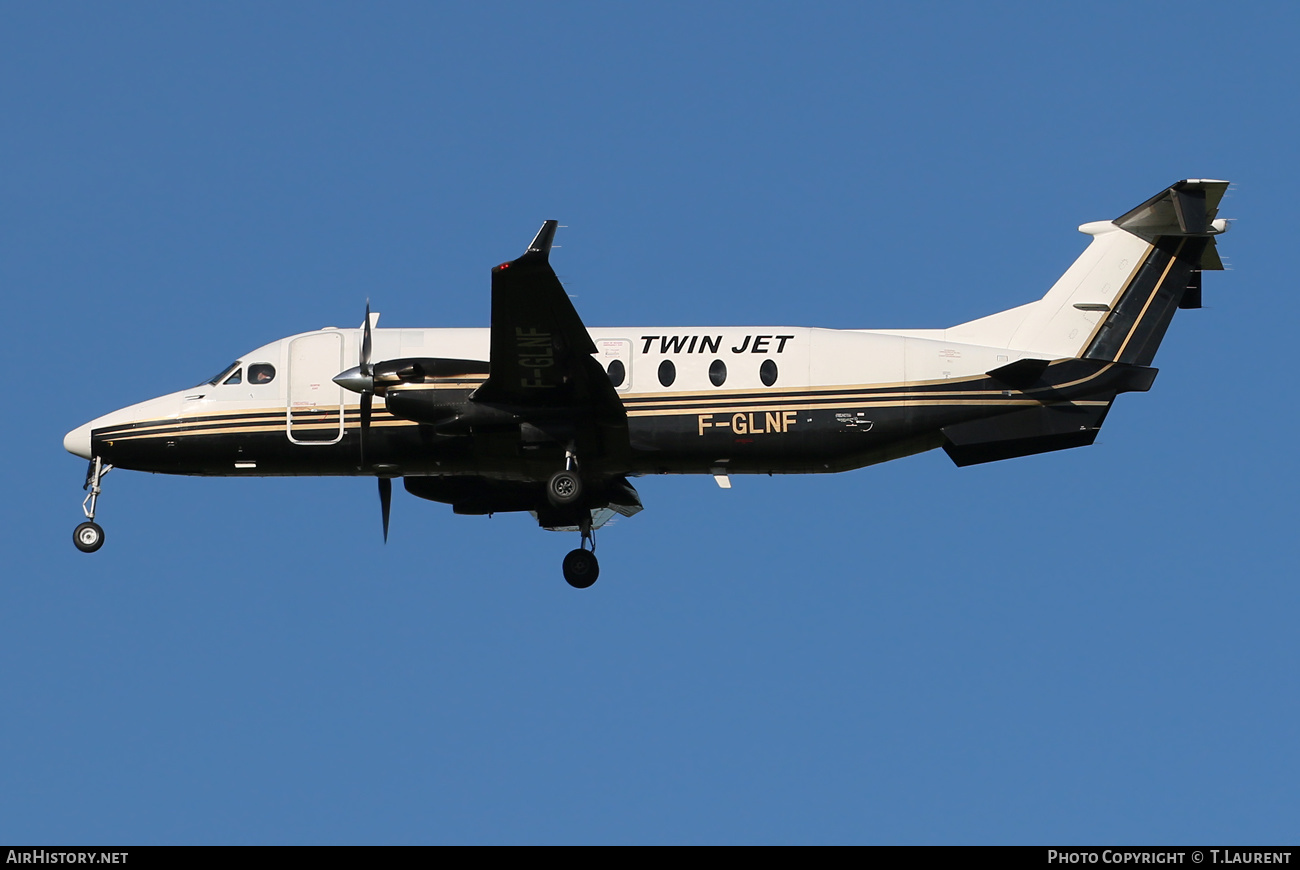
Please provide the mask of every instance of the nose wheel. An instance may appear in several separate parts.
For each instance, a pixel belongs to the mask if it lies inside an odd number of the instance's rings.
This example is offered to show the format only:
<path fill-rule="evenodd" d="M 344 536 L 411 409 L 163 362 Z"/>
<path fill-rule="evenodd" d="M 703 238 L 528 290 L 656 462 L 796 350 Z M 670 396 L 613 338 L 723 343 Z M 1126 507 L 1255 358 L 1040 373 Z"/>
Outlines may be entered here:
<path fill-rule="evenodd" d="M 566 581 L 574 588 L 585 589 L 595 583 L 599 575 L 599 566 L 594 551 L 594 532 L 591 527 L 591 522 L 589 514 L 581 525 L 582 538 L 580 548 L 570 551 L 563 560 L 563 573 Z"/>
<path fill-rule="evenodd" d="M 74 543 L 78 550 L 88 553 L 96 552 L 104 543 L 105 534 L 101 526 L 94 522 L 98 497 L 102 491 L 100 483 L 103 477 L 112 469 L 111 465 L 103 463 L 100 457 L 94 457 L 91 461 L 83 488 L 89 491 L 83 502 L 83 511 L 87 520 L 76 527 L 74 531 Z"/>
<path fill-rule="evenodd" d="M 104 531 L 97 523 L 87 521 L 77 526 L 74 532 L 74 543 L 78 550 L 88 553 L 96 552 L 104 543 Z"/>

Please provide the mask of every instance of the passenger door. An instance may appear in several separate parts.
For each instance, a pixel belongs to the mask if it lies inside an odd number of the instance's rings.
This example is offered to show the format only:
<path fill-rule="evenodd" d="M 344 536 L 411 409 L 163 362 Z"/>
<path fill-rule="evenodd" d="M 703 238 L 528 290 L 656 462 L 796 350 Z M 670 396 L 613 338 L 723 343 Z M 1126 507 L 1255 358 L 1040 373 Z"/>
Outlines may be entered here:
<path fill-rule="evenodd" d="M 343 390 L 331 379 L 343 370 L 344 337 L 338 332 L 321 332 L 293 339 L 289 349 L 289 381 L 287 413 L 287 435 L 290 441 L 300 444 L 333 444 L 341 440 L 344 432 Z"/>

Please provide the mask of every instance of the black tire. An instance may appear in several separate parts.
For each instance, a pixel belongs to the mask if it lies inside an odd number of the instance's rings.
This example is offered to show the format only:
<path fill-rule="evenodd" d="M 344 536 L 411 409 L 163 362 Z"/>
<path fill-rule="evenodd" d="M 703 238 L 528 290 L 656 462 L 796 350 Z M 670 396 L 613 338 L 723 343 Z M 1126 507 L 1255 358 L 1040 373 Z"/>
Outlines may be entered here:
<path fill-rule="evenodd" d="M 97 551 L 104 544 L 104 530 L 94 522 L 84 522 L 77 526 L 74 532 L 74 545 L 82 552 L 91 553 Z"/>
<path fill-rule="evenodd" d="M 574 588 L 585 589 L 595 583 L 599 575 L 599 566 L 594 553 L 584 549 L 576 549 L 567 554 L 563 562 L 563 571 L 566 582 Z"/>
<path fill-rule="evenodd" d="M 581 498 L 583 489 L 581 481 L 576 473 L 566 470 L 561 470 L 553 475 L 547 483 L 547 498 L 553 506 L 561 507 L 573 504 Z"/>

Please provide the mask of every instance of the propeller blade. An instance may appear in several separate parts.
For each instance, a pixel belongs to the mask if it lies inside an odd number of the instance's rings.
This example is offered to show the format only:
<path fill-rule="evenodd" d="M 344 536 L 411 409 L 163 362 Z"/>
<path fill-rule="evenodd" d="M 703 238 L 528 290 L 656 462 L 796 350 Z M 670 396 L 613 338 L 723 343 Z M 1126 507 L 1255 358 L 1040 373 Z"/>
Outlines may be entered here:
<path fill-rule="evenodd" d="M 384 542 L 386 543 L 388 535 L 390 513 L 392 493 L 392 478 L 380 477 L 378 481 L 381 506 Z"/>
<path fill-rule="evenodd" d="M 367 298 L 365 318 L 363 325 L 363 338 L 361 352 L 360 364 L 365 374 L 371 374 L 368 368 L 371 352 L 372 345 L 371 322 L 369 301 Z"/>
<path fill-rule="evenodd" d="M 372 344 L 372 337 L 370 307 L 367 298 L 359 364 L 356 370 L 359 376 L 359 381 L 365 388 L 361 393 L 359 443 L 361 468 L 365 468 L 365 443 L 369 428 L 372 410 L 374 384 L 373 380 L 373 367 L 370 363 Z M 335 378 L 345 378 L 354 370 L 350 370 Z M 346 387 L 347 383 L 340 383 Z"/>
<path fill-rule="evenodd" d="M 359 439 L 362 467 L 365 468 L 365 443 L 370 425 L 372 412 L 373 393 L 367 392 L 361 394 L 360 409 L 360 422 Z"/>

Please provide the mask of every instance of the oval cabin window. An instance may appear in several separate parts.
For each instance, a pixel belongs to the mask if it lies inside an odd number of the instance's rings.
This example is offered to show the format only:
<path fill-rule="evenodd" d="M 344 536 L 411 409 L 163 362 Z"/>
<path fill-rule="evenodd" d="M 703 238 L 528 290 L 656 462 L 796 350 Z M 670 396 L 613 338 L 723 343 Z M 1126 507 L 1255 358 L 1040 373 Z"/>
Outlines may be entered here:
<path fill-rule="evenodd" d="M 660 383 L 665 387 L 671 386 L 675 380 L 675 364 L 670 360 L 663 360 L 659 366 L 658 371 L 658 378 Z"/>
<path fill-rule="evenodd" d="M 778 371 L 776 363 L 770 359 L 763 362 L 760 368 L 760 379 L 765 386 L 770 386 L 774 385 L 778 377 Z"/>
<path fill-rule="evenodd" d="M 712 384 L 719 387 L 724 384 L 727 376 L 727 370 L 725 362 L 721 359 L 717 359 L 710 365 L 709 372 L 709 377 Z"/>
<path fill-rule="evenodd" d="M 624 363 L 618 359 L 614 359 L 609 364 L 607 368 L 608 375 L 613 386 L 617 388 L 622 385 L 626 377 L 626 369 Z"/>

